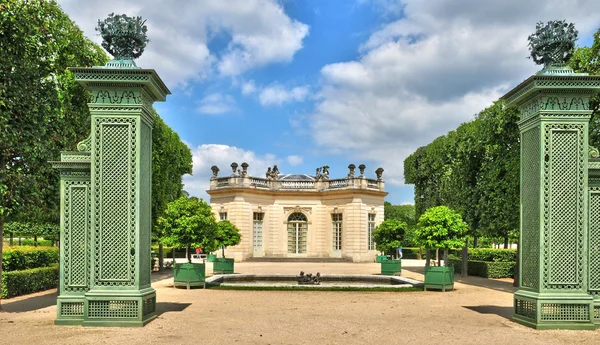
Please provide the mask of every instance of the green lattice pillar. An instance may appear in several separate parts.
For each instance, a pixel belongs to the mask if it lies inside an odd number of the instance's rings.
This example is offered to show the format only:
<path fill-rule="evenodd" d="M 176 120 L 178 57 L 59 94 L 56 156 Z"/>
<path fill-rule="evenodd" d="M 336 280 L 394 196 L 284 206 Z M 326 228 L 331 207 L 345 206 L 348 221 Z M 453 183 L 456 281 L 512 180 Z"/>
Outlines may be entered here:
<path fill-rule="evenodd" d="M 588 329 L 595 328 L 593 321 L 593 299 L 588 290 L 589 259 L 588 228 L 588 126 L 590 115 L 589 100 L 600 88 L 600 77 L 577 74 L 565 67 L 555 69 L 549 68 L 523 82 L 504 97 L 509 105 L 513 104 L 519 107 L 521 114 L 520 125 L 521 141 L 521 196 L 520 273 L 519 288 L 514 297 L 515 305 L 514 320 L 534 328 L 557 328 Z"/>
<path fill-rule="evenodd" d="M 84 295 L 89 290 L 90 264 L 90 241 L 91 229 L 90 225 L 91 211 L 90 176 L 90 154 L 84 144 L 80 144 L 79 148 L 85 152 L 62 152 L 60 162 L 52 162 L 53 167 L 57 168 L 60 174 L 61 221 L 60 244 L 60 266 L 59 295 L 57 299 L 57 315 L 56 324 L 69 325 L 82 324 L 84 316 Z"/>
<path fill-rule="evenodd" d="M 113 62 L 114 66 L 109 65 L 105 68 L 72 68 L 76 81 L 91 91 L 89 106 L 91 117 L 91 262 L 90 289 L 85 293 L 84 306 L 84 325 L 117 326 L 140 326 L 155 318 L 156 293 L 150 284 L 151 262 L 151 181 L 153 101 L 164 101 L 169 91 L 153 70 L 121 65 Z"/>

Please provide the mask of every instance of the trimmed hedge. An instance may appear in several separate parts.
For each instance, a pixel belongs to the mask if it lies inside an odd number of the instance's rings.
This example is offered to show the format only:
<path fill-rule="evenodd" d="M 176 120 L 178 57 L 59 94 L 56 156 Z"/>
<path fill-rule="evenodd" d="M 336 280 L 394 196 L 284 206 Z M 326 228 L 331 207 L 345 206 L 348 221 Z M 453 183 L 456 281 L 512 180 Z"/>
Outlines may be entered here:
<path fill-rule="evenodd" d="M 426 250 L 423 248 L 421 249 L 417 247 L 415 248 L 408 247 L 406 248 L 402 248 L 403 254 L 403 259 L 418 259 L 419 250 L 421 250 L 421 259 L 425 260 L 426 256 Z M 431 258 L 434 259 L 438 259 L 436 258 L 435 257 L 435 249 L 431 249 Z M 440 257 L 443 257 L 443 249 L 438 252 L 440 253 Z"/>
<path fill-rule="evenodd" d="M 482 277 L 491 278 L 512 278 L 514 275 L 515 262 L 495 262 L 473 261 L 468 261 L 468 274 Z"/>
<path fill-rule="evenodd" d="M 494 249 L 472 248 L 474 249 L 469 249 L 468 260 L 471 261 L 502 262 L 516 262 L 516 249 Z"/>
<path fill-rule="evenodd" d="M 4 250 L 2 254 L 2 267 L 3 271 L 17 271 L 50 266 L 59 262 L 59 249 L 56 247 L 12 247 Z"/>
<path fill-rule="evenodd" d="M 418 257 L 419 252 L 419 248 L 402 248 L 403 258 L 404 259 L 417 259 Z M 425 254 L 424 249 L 423 251 L 423 257 Z"/>
<path fill-rule="evenodd" d="M 6 272 L 2 272 L 2 281 L 3 281 L 1 294 L 3 299 L 32 293 L 46 290 L 58 287 L 59 275 L 58 263 L 52 266 L 18 271 Z"/>
<path fill-rule="evenodd" d="M 474 260 L 468 260 L 468 275 L 474 276 L 478 276 L 486 278 L 512 278 L 514 275 L 514 269 L 516 265 L 516 262 L 490 262 Z M 456 256 L 450 254 L 448 262 L 454 266 L 455 273 L 461 273 L 462 269 L 462 260 Z"/>

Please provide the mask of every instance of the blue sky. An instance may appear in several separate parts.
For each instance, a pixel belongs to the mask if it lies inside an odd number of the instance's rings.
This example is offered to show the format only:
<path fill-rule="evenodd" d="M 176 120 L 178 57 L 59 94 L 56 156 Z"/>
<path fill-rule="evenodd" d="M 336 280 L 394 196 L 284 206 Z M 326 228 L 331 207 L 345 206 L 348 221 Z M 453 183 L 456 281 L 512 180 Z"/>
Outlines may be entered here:
<path fill-rule="evenodd" d="M 600 1 L 557 0 L 550 2 L 451 0 L 231 0 L 177 1 L 168 6 L 160 0 L 58 0 L 62 7 L 92 40 L 101 42 L 94 30 L 97 22 L 111 12 L 142 16 L 147 20 L 149 43 L 145 53 L 137 62 L 138 66 L 156 69 L 172 92 L 165 103 L 154 104 L 159 113 L 190 147 L 194 158 L 194 174 L 184 178 L 185 187 L 191 194 L 206 198 L 212 164 L 219 166 L 221 176 L 230 173 L 230 162 L 248 162 L 250 175 L 263 176 L 269 166 L 277 164 L 281 172 L 314 174 L 317 167 L 329 164 L 331 178 L 346 177 L 348 164 L 365 164 L 367 177 L 374 177 L 377 167 L 383 167 L 389 201 L 396 204 L 413 202 L 413 188 L 403 182 L 403 160 L 418 147 L 425 145 L 466 121 L 538 69 L 528 57 L 526 37 L 533 32 L 537 21 L 564 19 L 574 23 L 580 32 L 580 45 L 590 45 L 592 35 L 600 26 Z"/>

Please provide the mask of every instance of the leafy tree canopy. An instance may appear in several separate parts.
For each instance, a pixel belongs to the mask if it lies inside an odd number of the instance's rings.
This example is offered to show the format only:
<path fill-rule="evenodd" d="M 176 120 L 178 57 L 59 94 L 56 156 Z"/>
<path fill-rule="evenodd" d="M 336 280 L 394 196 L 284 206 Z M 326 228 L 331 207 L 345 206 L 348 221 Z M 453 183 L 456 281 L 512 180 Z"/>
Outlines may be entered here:
<path fill-rule="evenodd" d="M 428 248 L 455 249 L 461 248 L 464 244 L 464 240 L 468 231 L 468 226 L 462 219 L 461 215 L 445 206 L 438 206 L 429 209 L 419 218 L 418 227 L 416 231 L 417 240 L 424 246 Z"/>
<path fill-rule="evenodd" d="M 225 256 L 224 251 L 226 247 L 237 245 L 241 242 L 241 236 L 237 227 L 232 223 L 228 220 L 224 220 L 217 223 L 217 234 L 215 240 L 215 245 L 223 249 L 223 257 Z"/>
<path fill-rule="evenodd" d="M 213 245 L 217 234 L 217 223 L 209 205 L 203 200 L 196 197 L 181 197 L 168 204 L 163 216 L 158 219 L 157 223 L 164 235 L 161 240 L 162 243 L 168 246 L 180 248 L 185 247 L 207 248 Z"/>
<path fill-rule="evenodd" d="M 376 249 L 382 252 L 393 254 L 397 248 L 401 247 L 405 232 L 407 228 L 407 223 L 396 219 L 386 219 L 378 226 L 377 226 L 373 232 L 373 240 L 376 244 Z"/>
<path fill-rule="evenodd" d="M 177 133 L 172 130 L 159 116 L 154 110 L 155 119 L 153 127 L 152 148 L 152 215 L 153 233 L 157 239 L 161 237 L 160 227 L 156 227 L 156 221 L 164 212 L 168 203 L 175 200 L 183 195 L 182 190 L 183 186 L 182 179 L 183 174 L 192 174 L 192 156 L 189 147 L 183 143 Z"/>

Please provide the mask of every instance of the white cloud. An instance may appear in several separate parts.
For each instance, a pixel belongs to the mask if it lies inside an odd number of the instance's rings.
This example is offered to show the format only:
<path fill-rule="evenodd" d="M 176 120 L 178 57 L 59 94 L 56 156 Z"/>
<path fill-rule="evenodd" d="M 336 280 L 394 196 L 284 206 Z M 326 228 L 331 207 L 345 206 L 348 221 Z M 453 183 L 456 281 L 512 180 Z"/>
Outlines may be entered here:
<path fill-rule="evenodd" d="M 290 166 L 297 166 L 303 163 L 303 157 L 298 155 L 290 155 L 287 157 L 287 161 Z"/>
<path fill-rule="evenodd" d="M 385 169 L 384 179 L 391 184 L 403 184 L 403 160 L 417 148 L 454 129 L 461 123 L 472 119 L 474 114 L 489 106 L 503 94 L 539 69 L 527 57 L 527 38 L 535 29 L 535 22 L 562 18 L 575 23 L 581 35 L 590 35 L 600 24 L 596 13 L 600 12 L 600 2 L 589 0 L 556 0 L 544 3 L 509 0 L 498 2 L 471 0 L 439 0 L 434 3 L 420 0 L 396 1 L 402 6 L 403 18 L 382 27 L 360 47 L 361 56 L 358 60 L 325 65 L 321 71 L 322 83 L 314 114 L 306 120 L 317 145 L 331 152 L 344 152 L 353 157 L 373 159 Z M 380 0 L 384 5 L 391 2 Z"/>
<path fill-rule="evenodd" d="M 236 105 L 235 99 L 229 95 L 225 95 L 218 93 L 214 93 L 206 96 L 198 102 L 198 106 L 197 111 L 203 114 L 216 115 L 231 112 L 237 110 Z"/>
<path fill-rule="evenodd" d="M 280 85 L 275 85 L 273 86 L 269 86 L 262 89 L 259 95 L 259 101 L 263 106 L 274 105 L 281 105 L 288 102 L 295 101 L 300 102 L 306 99 L 309 93 L 309 90 L 307 86 L 300 86 L 289 89 L 289 90 Z"/>
<path fill-rule="evenodd" d="M 309 32 L 309 26 L 289 17 L 278 0 L 229 0 L 181 1 L 171 5 L 159 0 L 130 1 L 120 0 L 86 0 L 59 0 L 61 7 L 82 29 L 87 36 L 100 43 L 101 39 L 94 30 L 99 18 L 105 18 L 109 11 L 141 16 L 147 20 L 149 43 L 145 52 L 136 64 L 148 68 L 155 68 L 169 87 L 184 86 L 191 81 L 208 77 L 217 73 L 226 76 L 236 76 L 248 70 L 274 63 L 291 61 L 295 53 L 302 48 L 302 42 Z M 231 39 L 226 49 L 217 52 L 209 50 L 208 43 L 216 37 L 221 38 L 228 35 Z"/>
<path fill-rule="evenodd" d="M 205 191 L 210 188 L 210 179 L 212 175 L 211 166 L 215 165 L 220 169 L 218 177 L 222 177 L 232 175 L 231 163 L 236 162 L 239 166 L 244 162 L 249 164 L 248 171 L 249 175 L 263 177 L 268 167 L 278 164 L 280 161 L 275 155 L 271 154 L 258 155 L 254 152 L 237 147 L 219 144 L 203 144 L 191 149 L 193 161 L 193 175 L 184 175 L 184 189 L 190 193 L 190 195 L 201 197 L 206 200 L 210 200 Z"/>
<path fill-rule="evenodd" d="M 250 80 L 250 81 L 243 83 L 241 87 L 242 93 L 242 94 L 247 96 L 248 95 L 255 93 L 257 90 L 256 86 L 253 80 Z"/>

